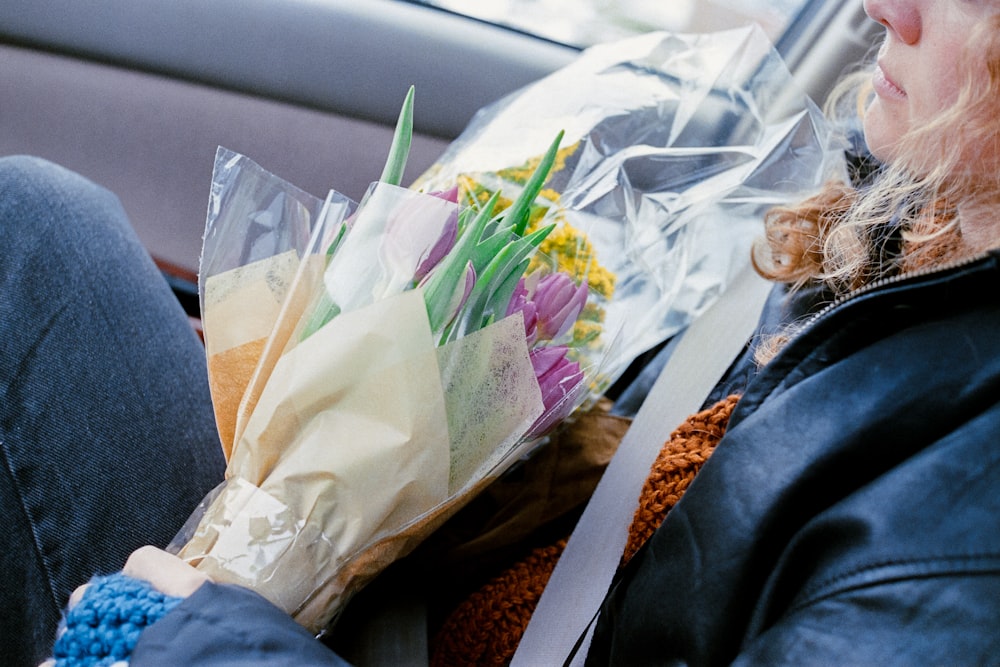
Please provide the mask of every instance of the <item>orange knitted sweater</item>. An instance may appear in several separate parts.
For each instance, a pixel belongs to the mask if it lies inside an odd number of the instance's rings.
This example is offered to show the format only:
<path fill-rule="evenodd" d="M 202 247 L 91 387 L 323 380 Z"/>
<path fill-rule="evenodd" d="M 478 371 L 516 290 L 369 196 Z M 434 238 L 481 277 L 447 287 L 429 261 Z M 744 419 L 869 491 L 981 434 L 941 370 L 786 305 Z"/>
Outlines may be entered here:
<path fill-rule="evenodd" d="M 510 661 L 546 584 L 566 543 L 565 538 L 550 546 L 535 549 L 524 559 L 506 570 L 464 600 L 447 618 L 431 642 L 431 667 L 456 667 L 468 665 L 504 665 Z M 623 566 L 653 533 L 686 490 L 723 435 L 738 398 L 735 394 L 690 417 L 674 431 L 661 450 L 642 489 L 622 559 Z"/>

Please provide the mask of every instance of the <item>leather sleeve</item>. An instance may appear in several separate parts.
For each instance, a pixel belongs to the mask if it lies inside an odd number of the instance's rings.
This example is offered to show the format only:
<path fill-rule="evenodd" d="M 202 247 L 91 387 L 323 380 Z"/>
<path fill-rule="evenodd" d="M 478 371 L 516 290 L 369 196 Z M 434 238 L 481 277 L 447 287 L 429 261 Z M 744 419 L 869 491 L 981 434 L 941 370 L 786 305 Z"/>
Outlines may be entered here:
<path fill-rule="evenodd" d="M 132 667 L 150 667 L 166 665 L 186 665 L 190 667 L 245 667 L 283 665 L 349 667 L 347 663 L 327 648 L 284 612 L 254 592 L 240 587 L 208 583 L 204 585 L 159 621 L 143 632 L 135 649 L 130 663 Z"/>
<path fill-rule="evenodd" d="M 997 632 L 997 602 L 1000 598 L 1000 558 L 978 560 L 972 559 L 963 562 L 914 564 L 907 578 L 894 580 L 888 570 L 867 582 L 845 581 L 839 591 L 830 592 L 802 606 L 794 607 L 744 648 L 733 665 L 805 666 L 812 665 L 951 665 L 955 666 L 992 664 L 1000 653 L 1000 636 Z"/>

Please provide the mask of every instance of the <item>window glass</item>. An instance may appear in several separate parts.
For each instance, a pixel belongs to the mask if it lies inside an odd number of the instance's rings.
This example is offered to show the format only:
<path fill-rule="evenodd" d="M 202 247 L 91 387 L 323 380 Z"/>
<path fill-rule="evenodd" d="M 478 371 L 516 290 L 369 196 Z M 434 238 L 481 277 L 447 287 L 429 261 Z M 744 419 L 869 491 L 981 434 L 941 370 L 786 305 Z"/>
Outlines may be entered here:
<path fill-rule="evenodd" d="M 565 44 L 582 47 L 655 30 L 668 30 L 678 32 L 706 32 L 736 27 L 755 20 L 775 42 L 808 0 L 474 0 L 413 0 L 420 4 L 435 6 L 449 11 L 506 26 Z"/>

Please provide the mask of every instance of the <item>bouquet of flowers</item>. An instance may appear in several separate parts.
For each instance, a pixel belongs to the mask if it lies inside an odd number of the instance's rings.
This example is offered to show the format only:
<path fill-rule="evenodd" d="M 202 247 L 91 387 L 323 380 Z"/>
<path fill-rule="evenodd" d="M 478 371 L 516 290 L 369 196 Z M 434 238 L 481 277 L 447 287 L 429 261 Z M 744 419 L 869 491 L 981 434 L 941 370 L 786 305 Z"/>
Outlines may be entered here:
<path fill-rule="evenodd" d="M 217 419 L 228 459 L 226 482 L 208 498 L 175 542 L 176 553 L 217 580 L 252 587 L 315 632 L 325 626 L 355 590 L 415 545 L 543 435 L 588 398 L 606 351 L 595 334 L 582 344 L 571 335 L 588 299 L 588 285 L 533 256 L 553 225 L 526 231 L 535 201 L 558 151 L 559 135 L 511 205 L 497 208 L 498 192 L 482 206 L 459 207 L 454 190 L 427 194 L 398 186 L 412 129 L 412 89 L 403 107 L 386 170 L 357 206 L 335 191 L 321 204 L 232 152 L 219 149 L 202 264 L 204 330 Z"/>
<path fill-rule="evenodd" d="M 576 63 L 483 111 L 430 171 L 409 188 L 399 186 L 412 129 L 412 90 L 404 104 L 385 170 L 359 204 L 334 191 L 320 201 L 230 150 L 220 149 L 216 157 L 200 274 L 203 326 L 217 423 L 228 462 L 226 481 L 202 503 L 170 548 L 216 580 L 254 588 L 314 632 L 325 627 L 354 592 L 419 543 L 576 409 L 600 395 L 642 351 L 680 330 L 718 295 L 745 264 L 763 211 L 819 184 L 834 164 L 820 112 L 791 85 L 790 76 L 762 34 L 752 29 L 696 37 L 656 34 L 590 50 Z"/>

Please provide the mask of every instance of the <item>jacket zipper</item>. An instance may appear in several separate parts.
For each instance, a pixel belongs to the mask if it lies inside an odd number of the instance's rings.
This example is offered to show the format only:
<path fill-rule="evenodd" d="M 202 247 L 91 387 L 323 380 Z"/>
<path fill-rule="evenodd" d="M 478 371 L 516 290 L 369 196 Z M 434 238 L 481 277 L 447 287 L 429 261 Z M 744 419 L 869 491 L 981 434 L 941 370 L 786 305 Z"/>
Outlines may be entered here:
<path fill-rule="evenodd" d="M 830 312 L 860 297 L 885 287 L 906 281 L 923 278 L 934 274 L 941 273 L 973 264 L 989 257 L 991 253 L 985 252 L 961 260 L 957 260 L 938 267 L 928 268 L 881 278 L 836 298 L 818 311 L 809 318 L 793 338 L 797 338 L 801 333 L 810 329 L 823 317 L 827 316 Z"/>

